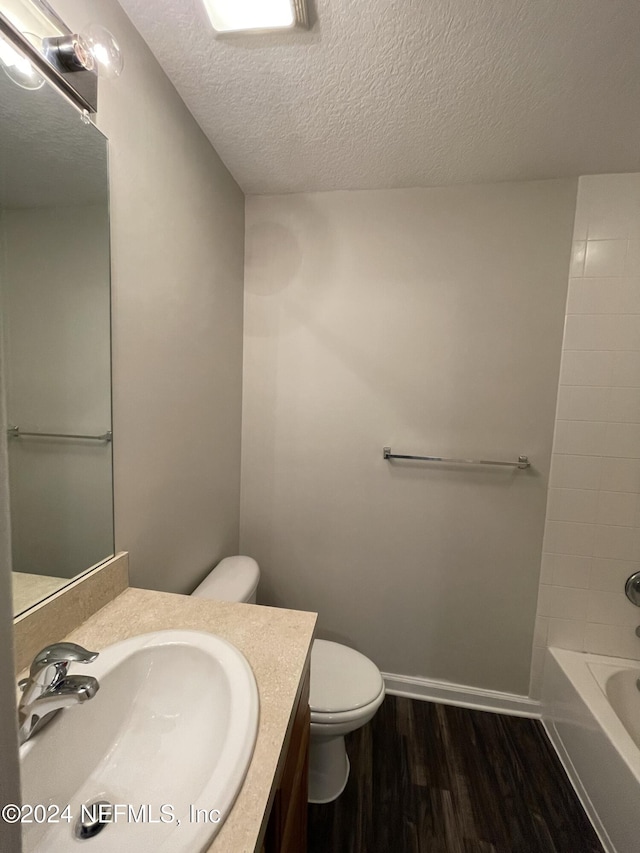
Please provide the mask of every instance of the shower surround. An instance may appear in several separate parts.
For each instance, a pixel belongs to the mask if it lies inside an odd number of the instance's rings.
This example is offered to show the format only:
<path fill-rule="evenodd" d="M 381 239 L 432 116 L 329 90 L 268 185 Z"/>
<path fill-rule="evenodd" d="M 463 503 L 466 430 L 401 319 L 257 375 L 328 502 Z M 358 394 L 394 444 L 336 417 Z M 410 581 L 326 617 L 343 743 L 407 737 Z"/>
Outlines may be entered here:
<path fill-rule="evenodd" d="M 640 173 L 581 177 L 579 184 L 551 472 L 546 519 L 532 671 L 531 695 L 539 696 L 547 646 L 640 660 L 640 641 L 633 631 L 640 622 L 640 612 L 623 595 L 626 577 L 640 568 Z"/>

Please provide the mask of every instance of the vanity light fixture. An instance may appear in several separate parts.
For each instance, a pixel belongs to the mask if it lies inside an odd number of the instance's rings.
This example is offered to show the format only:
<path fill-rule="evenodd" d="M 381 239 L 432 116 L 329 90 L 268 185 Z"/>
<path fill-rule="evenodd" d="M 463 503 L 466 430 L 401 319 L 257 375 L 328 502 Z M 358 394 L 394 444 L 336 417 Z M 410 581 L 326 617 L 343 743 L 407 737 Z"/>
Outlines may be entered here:
<path fill-rule="evenodd" d="M 204 0 L 205 7 L 214 29 L 219 33 L 277 31 L 299 28 L 307 29 L 309 25 L 306 0 Z"/>
<path fill-rule="evenodd" d="M 24 88 L 40 88 L 46 79 L 50 81 L 87 113 L 95 113 L 97 109 L 97 78 L 111 78 L 120 76 L 124 66 L 123 56 L 115 37 L 105 28 L 97 24 L 90 24 L 78 33 L 72 32 L 49 6 L 46 0 L 32 0 L 48 13 L 55 36 L 43 38 L 33 36 L 25 30 L 20 21 L 15 18 L 11 20 L 0 10 L 0 65 L 11 79 Z"/>
<path fill-rule="evenodd" d="M 98 24 L 89 24 L 78 33 L 68 33 L 43 39 L 43 53 L 47 61 L 73 88 L 84 99 L 91 113 L 97 110 L 97 79 L 114 78 L 120 76 L 124 66 L 123 55 L 115 38 L 110 31 Z"/>
<path fill-rule="evenodd" d="M 109 30 L 97 24 L 88 24 L 79 34 L 71 34 L 44 39 L 43 44 L 45 54 L 52 64 L 59 66 L 62 71 L 71 72 L 86 70 L 94 73 L 100 78 L 114 78 L 120 75 L 124 66 L 123 55 L 115 38 Z"/>

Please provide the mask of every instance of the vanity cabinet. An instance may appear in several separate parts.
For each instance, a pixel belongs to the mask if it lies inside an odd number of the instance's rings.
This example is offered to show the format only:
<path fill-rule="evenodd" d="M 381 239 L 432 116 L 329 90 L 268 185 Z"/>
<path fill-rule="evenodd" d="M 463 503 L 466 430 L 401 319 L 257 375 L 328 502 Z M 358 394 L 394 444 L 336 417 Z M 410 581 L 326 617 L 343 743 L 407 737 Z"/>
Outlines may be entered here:
<path fill-rule="evenodd" d="M 299 701 L 295 712 L 294 723 L 279 785 L 274 800 L 263 847 L 263 853 L 305 853 L 307 846 L 307 811 L 310 723 L 309 694 L 310 672 L 307 666 Z"/>

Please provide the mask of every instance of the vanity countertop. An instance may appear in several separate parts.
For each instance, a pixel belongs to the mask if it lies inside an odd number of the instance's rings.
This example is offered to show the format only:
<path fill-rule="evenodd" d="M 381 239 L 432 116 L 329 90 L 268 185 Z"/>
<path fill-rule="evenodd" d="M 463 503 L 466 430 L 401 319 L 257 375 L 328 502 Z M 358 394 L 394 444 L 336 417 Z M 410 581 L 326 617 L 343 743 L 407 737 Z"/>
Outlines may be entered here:
<path fill-rule="evenodd" d="M 215 633 L 233 643 L 245 655 L 253 670 L 260 695 L 260 722 L 253 756 L 244 784 L 233 807 L 207 853 L 252 853 L 260 848 L 285 751 L 284 746 L 293 721 L 292 713 L 297 703 L 302 678 L 310 651 L 317 617 L 314 613 L 193 598 L 186 596 L 129 588 L 68 635 L 68 639 L 95 650 L 136 635 L 166 629 L 186 629 Z"/>

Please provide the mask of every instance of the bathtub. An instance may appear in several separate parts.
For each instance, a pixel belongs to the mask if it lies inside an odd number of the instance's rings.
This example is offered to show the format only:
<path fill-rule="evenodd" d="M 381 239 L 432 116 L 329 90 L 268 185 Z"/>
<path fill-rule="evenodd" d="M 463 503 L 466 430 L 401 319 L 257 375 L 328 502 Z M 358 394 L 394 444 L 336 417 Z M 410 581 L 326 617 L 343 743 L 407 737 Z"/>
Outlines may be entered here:
<path fill-rule="evenodd" d="M 640 690 L 637 685 L 640 674 L 640 662 L 549 648 L 545 662 L 542 696 L 542 714 L 545 727 L 607 853 L 638 853 L 640 849 Z"/>

